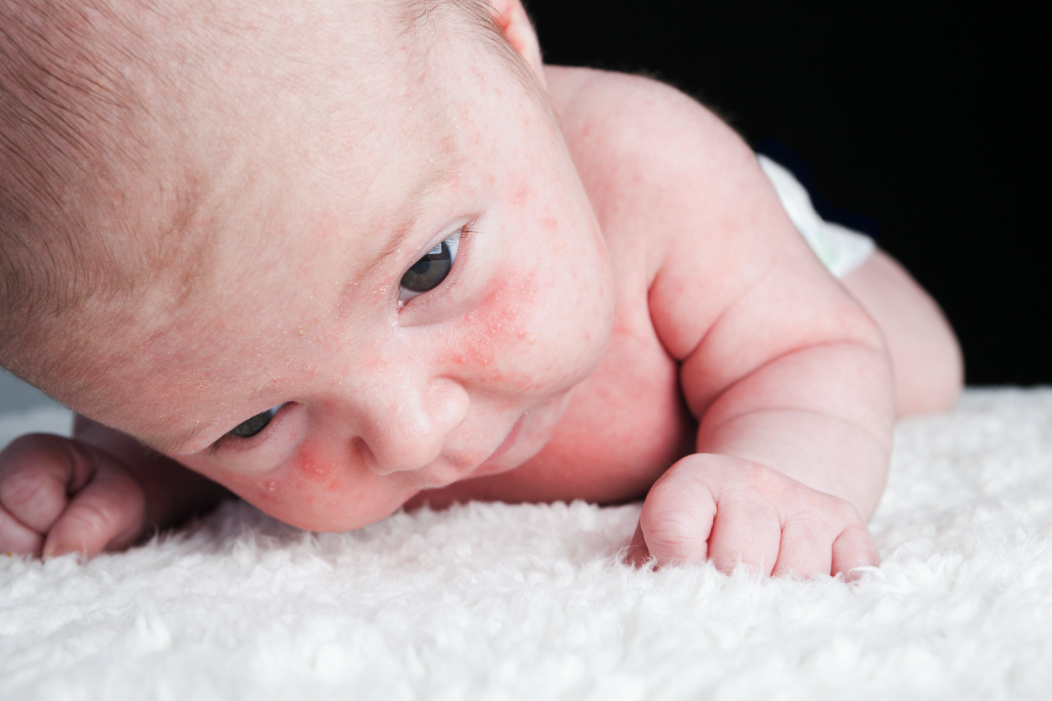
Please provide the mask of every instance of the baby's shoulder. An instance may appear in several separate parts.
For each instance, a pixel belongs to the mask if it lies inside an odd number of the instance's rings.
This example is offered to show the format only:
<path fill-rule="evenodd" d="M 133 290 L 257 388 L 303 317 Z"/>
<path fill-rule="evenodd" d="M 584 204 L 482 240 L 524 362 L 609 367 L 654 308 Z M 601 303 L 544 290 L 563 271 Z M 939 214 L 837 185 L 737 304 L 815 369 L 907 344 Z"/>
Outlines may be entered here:
<path fill-rule="evenodd" d="M 682 159 L 686 151 L 701 156 L 716 141 L 738 138 L 720 119 L 694 99 L 666 84 L 643 76 L 582 68 L 548 67 L 549 93 L 569 147 L 584 180 L 622 176 L 625 183 L 662 183 L 666 178 L 669 166 Z"/>
<path fill-rule="evenodd" d="M 644 77 L 582 69 L 551 68 L 548 88 L 572 155 L 603 232 L 618 279 L 636 281 L 625 294 L 642 292 L 650 319 L 663 344 L 676 358 L 685 358 L 723 313 L 776 267 L 808 268 L 812 257 L 795 231 L 753 152 L 731 128 L 703 105 L 674 88 Z"/>
<path fill-rule="evenodd" d="M 727 156 L 745 157 L 751 167 L 755 167 L 755 157 L 738 134 L 713 112 L 698 101 L 670 85 L 644 76 L 590 69 L 549 66 L 547 70 L 549 93 L 571 152 L 578 161 L 583 177 L 619 173 L 634 183 L 642 181 L 667 184 L 679 171 L 690 170 L 698 177 L 718 170 L 714 168 L 699 170 L 698 166 L 718 157 L 720 167 L 728 167 Z"/>
<path fill-rule="evenodd" d="M 545 66 L 550 96 L 570 145 L 615 147 L 622 149 L 636 145 L 643 139 L 648 147 L 678 146 L 684 138 L 725 138 L 733 135 L 726 124 L 696 100 L 670 85 L 646 76 L 579 67 Z"/>
<path fill-rule="evenodd" d="M 753 152 L 725 122 L 696 100 L 667 84 L 642 76 L 589 69 L 547 66 L 549 93 L 577 168 L 595 209 L 606 238 L 615 245 L 623 237 L 639 238 L 640 231 L 656 232 L 646 236 L 650 249 L 663 249 L 667 243 L 657 232 L 673 235 L 682 229 L 682 218 L 689 217 L 699 225 L 697 205 L 702 205 L 709 216 L 717 214 L 729 181 L 740 173 L 749 181 L 758 170 Z M 658 264 L 663 255 L 647 255 Z"/>

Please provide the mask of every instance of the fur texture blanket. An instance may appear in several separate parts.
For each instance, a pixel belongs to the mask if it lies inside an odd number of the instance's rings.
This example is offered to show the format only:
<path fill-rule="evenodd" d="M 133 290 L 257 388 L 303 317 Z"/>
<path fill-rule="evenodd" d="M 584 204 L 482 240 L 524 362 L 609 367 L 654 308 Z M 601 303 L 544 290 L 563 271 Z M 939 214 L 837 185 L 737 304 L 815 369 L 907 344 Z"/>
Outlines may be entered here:
<path fill-rule="evenodd" d="M 640 506 L 470 504 L 443 512 L 401 513 L 357 532 L 313 535 L 283 526 L 243 504 L 230 503 L 199 523 L 124 553 L 105 555 L 85 564 L 70 555 L 45 562 L 0 555 L 0 699 L 449 699 L 750 699 L 1049 698 L 1052 693 L 1052 390 L 970 390 L 952 415 L 910 420 L 900 424 L 887 491 L 871 526 L 885 561 L 852 584 L 833 578 L 798 581 L 718 574 L 709 564 L 640 572 L 619 563 L 618 554 L 633 532 Z M 28 429 L 65 429 L 69 417 L 51 410 L 22 415 L 0 415 L 0 444 Z"/>

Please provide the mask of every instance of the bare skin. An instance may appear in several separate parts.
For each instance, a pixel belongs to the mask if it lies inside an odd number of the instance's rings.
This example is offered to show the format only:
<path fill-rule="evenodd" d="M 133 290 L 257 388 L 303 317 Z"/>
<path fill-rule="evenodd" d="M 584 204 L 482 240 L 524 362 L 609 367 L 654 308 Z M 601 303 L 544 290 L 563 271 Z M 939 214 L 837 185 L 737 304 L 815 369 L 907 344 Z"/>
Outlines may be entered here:
<path fill-rule="evenodd" d="M 148 317 L 84 337 L 104 357 L 111 342 L 140 351 L 99 370 L 113 394 L 68 398 L 82 415 L 74 438 L 24 436 L 0 454 L 0 549 L 39 554 L 120 549 L 154 527 L 175 523 L 231 491 L 284 522 L 313 530 L 342 530 L 364 526 L 400 508 L 473 499 L 617 502 L 646 497 L 629 558 L 667 563 L 710 559 L 727 572 L 740 562 L 775 575 L 837 574 L 880 561 L 865 524 L 878 503 L 886 474 L 895 414 L 949 408 L 960 390 L 961 366 L 956 341 L 934 303 L 892 260 L 879 253 L 839 283 L 828 274 L 794 230 L 751 152 L 738 136 L 703 107 L 666 86 L 631 76 L 541 65 L 535 37 L 517 0 L 494 2 L 501 29 L 541 84 L 558 120 L 484 50 L 446 52 L 439 41 L 427 91 L 363 103 L 386 105 L 363 140 L 351 140 L 357 170 L 342 167 L 347 152 L 325 134 L 297 142 L 298 160 L 243 144 L 248 168 L 222 173 L 217 190 L 243 194 L 225 217 L 201 292 L 172 308 L 158 290 Z M 417 296 L 406 292 L 406 273 L 422 255 L 458 244 L 449 276 Z M 229 431 L 272 407 L 281 407 L 256 435 L 237 437 Z M 401 68 L 393 58 L 373 85 L 348 91 L 390 90 Z M 310 34 L 320 55 L 332 47 Z M 266 212 L 255 204 L 282 201 Z"/>

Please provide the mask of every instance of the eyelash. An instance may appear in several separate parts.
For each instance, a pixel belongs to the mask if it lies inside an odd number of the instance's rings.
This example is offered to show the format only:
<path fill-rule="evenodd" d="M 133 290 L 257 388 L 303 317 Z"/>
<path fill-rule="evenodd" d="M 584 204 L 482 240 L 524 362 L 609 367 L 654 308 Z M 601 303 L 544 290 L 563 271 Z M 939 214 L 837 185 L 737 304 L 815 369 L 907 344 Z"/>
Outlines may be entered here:
<path fill-rule="evenodd" d="M 230 448 L 245 449 L 250 448 L 252 443 L 265 437 L 282 414 L 288 403 L 284 403 L 266 410 L 273 413 L 265 425 L 258 432 L 246 437 L 240 437 L 233 434 L 237 427 L 224 434 L 209 447 L 209 454 L 214 455 L 221 450 Z M 256 414 L 237 425 L 239 426 L 261 414 Z"/>
<path fill-rule="evenodd" d="M 256 433 L 247 437 L 240 437 L 233 434 L 233 429 L 216 440 L 209 449 L 209 454 L 214 455 L 223 449 L 232 447 L 236 445 L 239 449 L 246 449 L 250 447 L 247 443 L 264 438 L 287 405 L 287 402 L 267 410 L 273 412 L 271 417 L 265 425 Z M 443 239 L 436 248 L 443 245 L 449 246 L 451 239 L 456 241 L 456 251 L 451 262 L 450 269 L 439 283 L 429 290 L 416 293 L 406 300 L 399 299 L 399 309 L 409 301 L 443 285 L 457 268 L 456 261 L 459 257 L 462 243 L 474 233 L 471 222 L 460 227 L 452 234 Z M 240 426 L 254 418 L 257 414 L 237 426 Z"/>
<path fill-rule="evenodd" d="M 440 281 L 433 287 L 425 290 L 417 291 L 410 290 L 400 283 L 412 269 L 406 271 L 400 279 L 398 304 L 399 310 L 412 300 L 441 287 L 458 268 L 457 261 L 461 255 L 463 242 L 473 233 L 472 224 L 468 223 L 463 225 L 432 248 L 429 252 L 444 246 L 454 249 L 449 269 Z M 414 261 L 414 266 L 418 265 L 426 256 L 426 255 Z M 409 294 L 405 294 L 408 289 Z M 451 240 L 454 244 L 450 245 Z"/>

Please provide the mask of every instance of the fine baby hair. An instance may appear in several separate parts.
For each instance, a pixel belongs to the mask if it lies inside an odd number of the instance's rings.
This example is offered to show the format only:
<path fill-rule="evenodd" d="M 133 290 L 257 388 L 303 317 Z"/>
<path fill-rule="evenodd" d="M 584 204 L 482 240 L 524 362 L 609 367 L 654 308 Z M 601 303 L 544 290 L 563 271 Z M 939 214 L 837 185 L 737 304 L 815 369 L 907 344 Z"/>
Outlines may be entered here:
<path fill-rule="evenodd" d="M 637 564 L 713 561 L 725 572 L 742 563 L 774 575 L 844 574 L 880 561 L 866 524 L 884 488 L 895 416 L 947 408 L 960 390 L 960 351 L 937 306 L 898 264 L 867 241 L 840 266 L 840 232 L 818 220 L 788 174 L 758 158 L 741 137 L 704 106 L 666 85 L 643 77 L 541 63 L 537 39 L 520 1 L 186 0 L 128 6 L 105 1 L 0 3 L 0 244 L 3 248 L 0 362 L 78 412 L 72 438 L 30 433 L 0 451 L 0 547 L 37 556 L 118 550 L 236 495 L 287 524 L 319 532 L 360 529 L 404 508 L 441 507 L 468 500 L 645 502 L 626 557 Z"/>
<path fill-rule="evenodd" d="M 209 187 L 200 164 L 187 157 L 202 136 L 197 127 L 230 106 L 216 95 L 223 63 L 233 57 L 309 62 L 301 46 L 280 45 L 280 37 L 234 31 L 237 3 L 215 3 L 210 0 L 126 4 L 105 0 L 4 0 L 0 5 L 0 250 L 0 365 L 66 402 L 79 388 L 51 382 L 58 370 L 100 361 L 75 340 L 78 328 L 88 333 L 104 307 L 136 299 L 145 283 L 165 285 L 176 298 L 181 288 L 194 283 L 195 259 L 207 255 L 207 243 L 187 238 L 185 229 Z M 426 69 L 428 49 L 438 32 L 492 49 L 522 82 L 536 90 L 536 80 L 503 34 L 486 0 L 393 0 L 374 4 L 412 34 L 419 53 L 409 57 L 419 72 Z M 325 91 L 324 75 L 315 84 L 298 87 L 315 98 Z M 360 72 L 369 71 L 366 52 L 353 57 Z M 157 96 L 164 89 L 167 102 L 158 105 Z M 336 26 L 347 17 L 330 16 Z M 311 107 L 324 108 L 323 101 L 315 99 Z"/>

